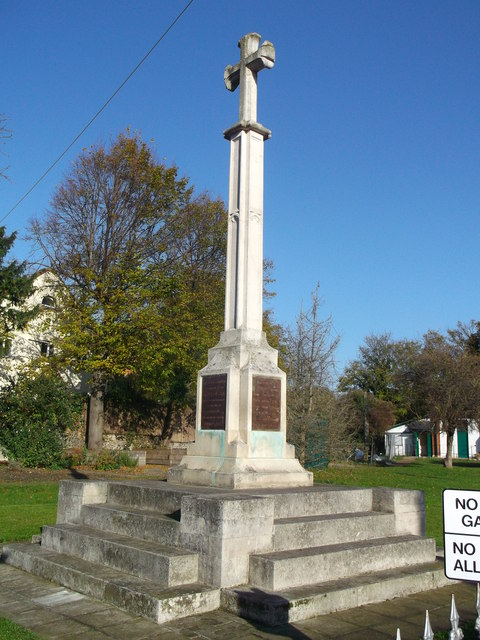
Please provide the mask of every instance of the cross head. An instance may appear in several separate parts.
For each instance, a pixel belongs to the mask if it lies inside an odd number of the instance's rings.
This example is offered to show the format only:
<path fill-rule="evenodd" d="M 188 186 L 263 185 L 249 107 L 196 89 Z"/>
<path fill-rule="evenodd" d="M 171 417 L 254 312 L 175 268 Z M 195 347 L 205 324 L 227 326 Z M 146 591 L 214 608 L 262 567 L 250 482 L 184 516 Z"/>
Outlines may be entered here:
<path fill-rule="evenodd" d="M 240 60 L 235 66 L 229 65 L 225 68 L 224 77 L 225 85 L 228 90 L 233 92 L 240 85 L 240 91 L 239 121 L 256 122 L 257 116 L 257 73 L 265 68 L 273 68 L 275 61 L 275 49 L 271 42 L 265 41 L 260 45 L 261 36 L 256 33 L 249 33 L 239 40 L 238 45 L 241 51 Z"/>

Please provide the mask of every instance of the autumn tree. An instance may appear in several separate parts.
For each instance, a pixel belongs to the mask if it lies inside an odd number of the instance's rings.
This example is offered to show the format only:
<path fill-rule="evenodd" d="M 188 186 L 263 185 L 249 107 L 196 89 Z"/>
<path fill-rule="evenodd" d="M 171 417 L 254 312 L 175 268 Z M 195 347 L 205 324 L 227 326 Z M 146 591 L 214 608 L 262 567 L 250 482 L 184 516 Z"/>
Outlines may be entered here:
<path fill-rule="evenodd" d="M 410 369 L 420 350 L 421 346 L 419 342 L 408 340 L 394 340 L 389 332 L 377 335 L 371 335 L 366 337 L 363 344 L 359 349 L 359 357 L 347 365 L 339 380 L 339 390 L 343 392 L 358 390 L 373 396 L 379 400 L 385 401 L 393 404 L 395 412 L 394 418 L 398 421 L 412 417 L 409 396 L 410 392 L 408 378 L 403 374 Z"/>
<path fill-rule="evenodd" d="M 82 152 L 63 181 L 57 188 L 45 217 L 32 222 L 31 233 L 49 266 L 59 279 L 59 329 L 62 336 L 59 353 L 63 363 L 91 374 L 91 395 L 89 423 L 89 448 L 97 449 L 101 446 L 105 387 L 108 381 L 120 377 L 129 377 L 146 393 L 169 406 L 184 402 L 196 370 L 206 357 L 207 346 L 213 344 L 221 328 L 224 292 L 224 280 L 226 217 L 223 203 L 204 194 L 196 196 L 185 178 L 179 177 L 177 168 L 157 161 L 152 150 L 139 136 L 127 132 L 119 135 L 108 147 L 98 145 Z"/>
<path fill-rule="evenodd" d="M 447 450 L 444 465 L 451 469 L 453 462 L 452 455 L 455 430 L 464 424 L 464 421 L 470 419 L 478 421 L 480 417 L 480 354 L 470 347 L 472 343 L 467 335 L 465 340 L 459 339 L 460 334 L 454 330 L 444 336 L 434 331 L 427 332 L 423 339 L 423 347 L 409 374 L 412 391 L 412 401 L 419 417 L 427 417 L 434 422 L 447 434 Z"/>
<path fill-rule="evenodd" d="M 34 317 L 36 309 L 26 309 L 21 306 L 33 292 L 33 278 L 26 273 L 26 263 L 15 260 L 6 263 L 7 255 L 11 249 L 17 234 L 6 235 L 6 227 L 0 227 L 0 340 L 1 354 L 8 350 L 8 343 L 14 330 L 24 328 L 30 319 Z"/>
<path fill-rule="evenodd" d="M 312 295 L 311 306 L 306 310 L 301 309 L 294 328 L 286 332 L 285 359 L 287 367 L 287 438 L 295 446 L 300 463 L 304 464 L 321 452 L 330 456 L 338 452 L 344 444 L 342 421 L 338 408 L 335 395 L 331 389 L 334 365 L 334 356 L 339 340 L 338 336 L 333 336 L 332 317 L 322 318 L 320 314 L 321 301 L 318 284 Z"/>
<path fill-rule="evenodd" d="M 394 424 L 395 419 L 394 406 L 391 402 L 380 399 L 375 396 L 371 393 L 357 389 L 354 389 L 341 395 L 340 404 L 342 407 L 348 423 L 348 430 L 358 443 L 363 440 L 363 446 L 367 449 L 379 451 L 382 450 L 384 432 Z"/>

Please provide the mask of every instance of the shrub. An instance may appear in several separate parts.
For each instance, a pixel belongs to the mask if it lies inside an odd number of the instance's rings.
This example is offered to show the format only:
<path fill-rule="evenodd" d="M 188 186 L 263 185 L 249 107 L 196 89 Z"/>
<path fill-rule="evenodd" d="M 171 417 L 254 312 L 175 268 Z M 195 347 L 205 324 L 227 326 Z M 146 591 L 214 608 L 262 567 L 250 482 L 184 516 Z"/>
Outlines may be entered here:
<path fill-rule="evenodd" d="M 121 465 L 118 461 L 117 455 L 112 451 L 104 450 L 99 453 L 94 463 L 94 469 L 99 470 L 105 471 L 115 469 L 119 469 Z"/>
<path fill-rule="evenodd" d="M 122 451 L 117 454 L 117 460 L 120 466 L 121 467 L 125 467 L 132 468 L 136 467 L 138 463 L 138 459 L 131 456 L 128 451 Z"/>
<path fill-rule="evenodd" d="M 79 448 L 71 450 L 64 454 L 65 466 L 69 468 L 83 465 L 87 465 L 89 461 L 88 458 L 88 451 L 85 445 L 83 448 Z"/>
<path fill-rule="evenodd" d="M 128 451 L 124 451 L 116 452 L 108 450 L 103 450 L 98 454 L 93 463 L 96 470 L 101 470 L 105 471 L 107 470 L 118 469 L 122 467 L 127 467 L 132 468 L 137 466 L 139 460 L 131 457 Z"/>
<path fill-rule="evenodd" d="M 72 390 L 67 385 L 59 376 L 43 373 L 35 377 L 20 376 L 17 381 L 0 392 L 0 445 L 6 452 L 9 458 L 17 460 L 27 467 L 38 467 L 57 468 L 65 466 L 64 449 L 64 433 L 67 428 L 75 427 L 81 413 L 82 398 Z"/>

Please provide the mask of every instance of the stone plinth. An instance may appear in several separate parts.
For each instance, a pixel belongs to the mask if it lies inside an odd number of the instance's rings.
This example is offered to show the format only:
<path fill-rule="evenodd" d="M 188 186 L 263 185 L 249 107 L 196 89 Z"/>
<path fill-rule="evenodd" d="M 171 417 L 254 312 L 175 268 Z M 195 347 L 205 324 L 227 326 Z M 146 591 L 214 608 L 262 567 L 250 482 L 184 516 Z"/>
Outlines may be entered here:
<path fill-rule="evenodd" d="M 169 482 L 229 488 L 309 486 L 313 481 L 312 474 L 304 470 L 296 459 L 294 447 L 286 442 L 286 375 L 277 366 L 277 351 L 268 345 L 264 332 L 237 330 L 229 330 L 222 333 L 219 345 L 209 350 L 209 363 L 198 374 L 196 434 L 195 442 L 188 445 L 187 452 L 179 466 L 169 470 L 168 477 Z M 208 397 L 204 397 L 204 388 L 208 389 Z"/>

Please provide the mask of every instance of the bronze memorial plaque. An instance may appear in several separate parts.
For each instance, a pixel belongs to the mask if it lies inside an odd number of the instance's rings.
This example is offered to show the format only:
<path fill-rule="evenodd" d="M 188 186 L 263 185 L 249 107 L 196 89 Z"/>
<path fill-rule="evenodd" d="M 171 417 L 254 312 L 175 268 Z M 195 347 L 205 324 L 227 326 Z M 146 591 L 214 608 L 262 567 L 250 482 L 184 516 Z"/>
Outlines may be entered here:
<path fill-rule="evenodd" d="M 201 419 L 201 429 L 220 430 L 225 430 L 226 408 L 227 374 L 222 374 L 218 375 L 211 375 L 202 377 L 202 396 Z"/>
<path fill-rule="evenodd" d="M 252 430 L 259 431 L 280 431 L 281 400 L 281 380 L 277 378 L 271 378 L 254 376 L 253 381 Z"/>

